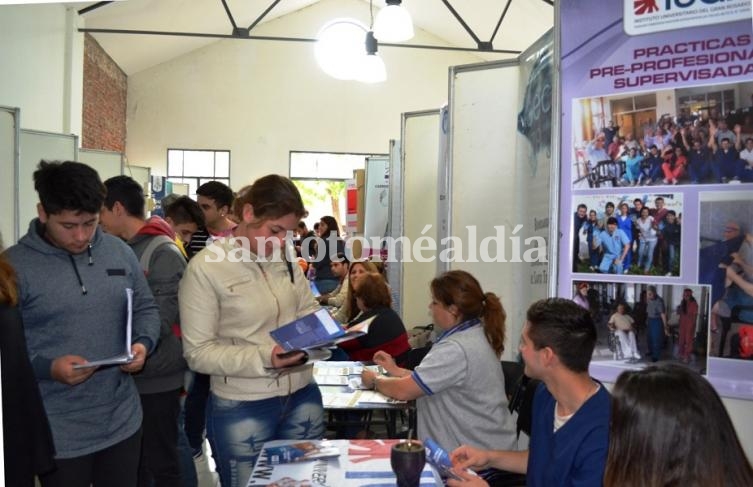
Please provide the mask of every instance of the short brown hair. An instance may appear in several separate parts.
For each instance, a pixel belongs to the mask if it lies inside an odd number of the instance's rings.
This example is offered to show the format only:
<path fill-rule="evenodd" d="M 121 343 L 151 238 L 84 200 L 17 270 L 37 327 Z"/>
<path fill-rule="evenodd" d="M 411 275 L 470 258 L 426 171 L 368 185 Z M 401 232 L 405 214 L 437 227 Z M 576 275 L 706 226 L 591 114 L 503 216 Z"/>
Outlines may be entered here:
<path fill-rule="evenodd" d="M 389 287 L 381 274 L 373 272 L 371 272 L 362 277 L 354 289 L 355 298 L 360 298 L 366 308 L 371 309 L 387 307 L 391 306 L 391 299 Z"/>

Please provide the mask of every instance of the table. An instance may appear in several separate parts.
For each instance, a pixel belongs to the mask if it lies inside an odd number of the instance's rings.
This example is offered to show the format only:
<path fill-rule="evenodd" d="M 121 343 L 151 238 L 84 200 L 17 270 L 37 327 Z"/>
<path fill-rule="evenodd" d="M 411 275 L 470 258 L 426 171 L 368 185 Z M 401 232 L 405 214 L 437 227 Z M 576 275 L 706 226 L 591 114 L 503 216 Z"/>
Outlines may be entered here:
<path fill-rule="evenodd" d="M 394 438 L 397 434 L 396 428 L 397 414 L 400 410 L 408 413 L 409 426 L 415 430 L 415 402 L 395 400 L 375 391 L 355 388 L 361 385 L 360 377 L 363 367 L 378 369 L 376 365 L 365 365 L 360 362 L 346 361 L 321 361 L 314 364 L 314 378 L 318 385 L 322 394 L 324 408 L 331 411 L 340 410 L 351 410 L 364 411 L 367 415 L 366 421 L 360 421 L 356 423 L 367 427 L 373 423 L 372 416 L 374 410 L 384 410 L 386 418 L 384 424 L 387 430 L 387 437 Z M 339 423 L 345 426 L 354 422 Z"/>
<path fill-rule="evenodd" d="M 396 486 L 395 477 L 390 466 L 390 455 L 391 447 L 400 440 L 323 440 L 327 446 L 336 446 L 340 451 L 340 455 L 335 458 L 318 459 L 286 464 L 270 465 L 266 451 L 268 447 L 306 443 L 322 443 L 313 441 L 309 442 L 298 440 L 279 440 L 265 443 L 249 480 L 247 486 L 306 487 L 390 487 Z M 441 487 L 443 484 L 437 472 L 427 463 L 422 474 L 420 485 L 424 487 Z"/>

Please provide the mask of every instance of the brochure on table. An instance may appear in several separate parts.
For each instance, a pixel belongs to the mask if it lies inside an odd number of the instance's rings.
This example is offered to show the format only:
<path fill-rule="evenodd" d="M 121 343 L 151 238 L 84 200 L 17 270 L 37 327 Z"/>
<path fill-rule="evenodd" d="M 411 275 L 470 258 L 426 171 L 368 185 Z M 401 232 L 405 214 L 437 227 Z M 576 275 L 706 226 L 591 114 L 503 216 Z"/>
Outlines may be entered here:
<path fill-rule="evenodd" d="M 397 400 L 365 387 L 362 383 L 360 375 L 363 369 L 367 368 L 376 372 L 384 373 L 383 369 L 376 365 L 363 365 L 359 362 L 346 361 L 342 362 L 335 361 L 329 362 L 322 361 L 315 364 L 314 369 L 314 379 L 320 387 L 324 406 L 328 408 L 355 408 L 372 405 L 377 407 L 398 404 L 405 404 L 406 401 Z"/>
<path fill-rule="evenodd" d="M 332 440 L 328 443 L 338 448 L 340 452 L 338 457 L 300 462 L 272 465 L 269 460 L 268 449 L 301 442 L 280 440 L 280 441 L 266 442 L 246 486 L 304 486 L 327 487 L 372 486 L 395 485 L 395 478 L 390 465 L 390 455 L 392 446 L 400 440 Z M 442 482 L 429 463 L 427 463 L 421 476 L 420 487 L 443 486 Z"/>

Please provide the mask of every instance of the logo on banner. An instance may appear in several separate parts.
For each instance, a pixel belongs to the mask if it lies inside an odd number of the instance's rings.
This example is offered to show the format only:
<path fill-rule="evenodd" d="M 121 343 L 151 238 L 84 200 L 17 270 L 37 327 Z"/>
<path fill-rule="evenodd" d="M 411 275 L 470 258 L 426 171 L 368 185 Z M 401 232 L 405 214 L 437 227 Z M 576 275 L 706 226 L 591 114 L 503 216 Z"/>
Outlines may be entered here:
<path fill-rule="evenodd" d="M 749 19 L 751 15 L 751 5 L 750 0 L 624 0 L 624 30 L 629 35 L 640 35 L 655 32 L 672 30 Z"/>

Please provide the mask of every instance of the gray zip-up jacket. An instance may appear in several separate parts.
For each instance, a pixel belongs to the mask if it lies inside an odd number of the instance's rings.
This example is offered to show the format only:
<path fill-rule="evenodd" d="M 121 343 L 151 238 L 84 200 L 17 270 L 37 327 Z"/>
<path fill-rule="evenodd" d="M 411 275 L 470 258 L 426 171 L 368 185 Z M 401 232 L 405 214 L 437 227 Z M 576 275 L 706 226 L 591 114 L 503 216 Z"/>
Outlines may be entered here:
<path fill-rule="evenodd" d="M 102 450 L 132 436 L 141 426 L 142 416 L 139 397 L 132 377 L 116 366 L 102 367 L 83 383 L 73 386 L 52 380 L 50 368 L 53 360 L 63 355 L 78 354 L 91 361 L 124 353 L 127 309 L 126 288 L 134 289 L 132 343 L 143 343 L 149 353 L 157 343 L 159 328 L 158 309 L 133 251 L 122 241 L 97 229 L 87 251 L 74 255 L 47 242 L 42 236 L 43 227 L 37 218 L 31 222 L 28 233 L 15 245 L 7 250 L 6 256 L 18 274 L 19 301 L 29 353 L 51 427 L 58 458 L 73 458 Z"/>

